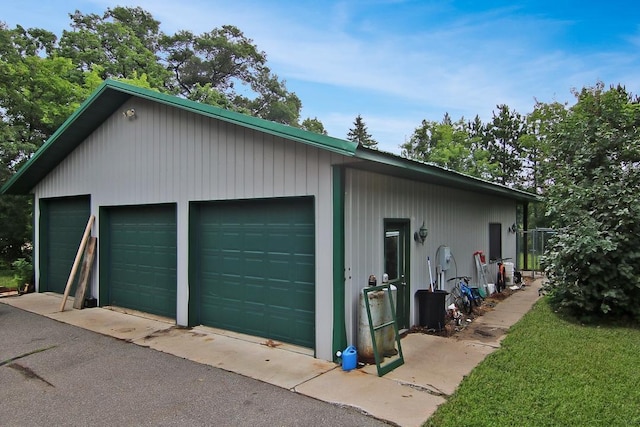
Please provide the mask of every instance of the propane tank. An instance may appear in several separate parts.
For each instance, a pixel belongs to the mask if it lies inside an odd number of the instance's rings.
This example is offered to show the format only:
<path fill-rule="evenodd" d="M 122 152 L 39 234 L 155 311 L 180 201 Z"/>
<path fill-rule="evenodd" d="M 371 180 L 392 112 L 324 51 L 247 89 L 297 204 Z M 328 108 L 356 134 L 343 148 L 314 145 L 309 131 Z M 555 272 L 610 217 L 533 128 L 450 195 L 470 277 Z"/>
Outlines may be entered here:
<path fill-rule="evenodd" d="M 359 316 L 357 335 L 357 346 L 360 360 L 366 363 L 375 363 L 374 349 L 368 320 L 365 295 L 364 290 L 361 290 L 359 297 L 359 307 L 358 318 Z M 387 298 L 385 298 L 386 291 L 381 290 L 367 293 L 371 315 L 372 325 L 379 325 L 383 323 L 384 309 L 385 302 L 388 304 Z M 375 331 L 376 348 L 379 355 L 384 355 L 384 329 Z"/>

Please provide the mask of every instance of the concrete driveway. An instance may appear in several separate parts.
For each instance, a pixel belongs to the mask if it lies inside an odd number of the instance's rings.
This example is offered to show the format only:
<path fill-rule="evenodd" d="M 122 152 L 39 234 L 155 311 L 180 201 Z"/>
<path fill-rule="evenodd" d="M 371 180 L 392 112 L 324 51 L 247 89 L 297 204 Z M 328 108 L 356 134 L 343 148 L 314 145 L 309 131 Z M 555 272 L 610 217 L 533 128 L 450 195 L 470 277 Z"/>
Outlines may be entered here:
<path fill-rule="evenodd" d="M 0 303 L 0 426 L 49 426 L 53 425 L 96 426 L 268 426 L 333 425 L 382 426 L 386 424 L 354 409 L 324 402 L 257 380 L 66 324 Z"/>

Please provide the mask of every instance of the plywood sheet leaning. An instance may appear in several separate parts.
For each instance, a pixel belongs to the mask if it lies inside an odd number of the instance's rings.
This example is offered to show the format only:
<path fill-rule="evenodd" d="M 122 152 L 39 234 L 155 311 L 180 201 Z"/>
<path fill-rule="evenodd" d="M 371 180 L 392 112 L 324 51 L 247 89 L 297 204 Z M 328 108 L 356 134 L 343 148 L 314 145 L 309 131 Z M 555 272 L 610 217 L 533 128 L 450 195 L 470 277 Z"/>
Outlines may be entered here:
<path fill-rule="evenodd" d="M 95 219 L 94 215 L 91 215 L 88 222 L 86 227 L 82 238 L 67 282 L 64 293 L 60 308 L 61 313 L 63 311 L 72 285 L 86 244 L 90 234 L 93 223 Z"/>
<path fill-rule="evenodd" d="M 80 273 L 78 285 L 75 296 L 73 307 L 75 309 L 82 309 L 84 306 L 84 300 L 86 295 L 87 285 L 89 280 L 90 274 L 95 256 L 95 252 L 97 239 L 96 237 L 90 237 L 84 255 L 82 267 Z"/>

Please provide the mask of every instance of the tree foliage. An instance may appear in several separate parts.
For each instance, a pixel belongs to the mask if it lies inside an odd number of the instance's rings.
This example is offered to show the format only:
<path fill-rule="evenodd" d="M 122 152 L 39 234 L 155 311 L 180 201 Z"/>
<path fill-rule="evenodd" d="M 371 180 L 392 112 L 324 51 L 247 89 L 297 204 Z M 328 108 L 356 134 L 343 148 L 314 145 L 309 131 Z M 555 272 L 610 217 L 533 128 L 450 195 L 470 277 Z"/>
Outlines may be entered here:
<path fill-rule="evenodd" d="M 181 31 L 171 36 L 163 36 L 162 41 L 163 49 L 166 53 L 165 64 L 172 74 L 171 85 L 178 93 L 188 98 L 194 87 L 209 84 L 232 99 L 235 95 L 235 85 L 240 82 L 246 84 L 256 81 L 258 75 L 265 66 L 266 60 L 265 53 L 260 51 L 239 29 L 233 26 L 227 25 L 196 36 L 191 31 Z"/>
<path fill-rule="evenodd" d="M 523 156 L 523 168 L 521 188 L 526 189 L 533 193 L 543 196 L 545 186 L 554 172 L 554 167 L 549 161 L 550 143 L 550 136 L 552 129 L 566 117 L 567 112 L 566 105 L 557 102 L 547 103 L 536 102 L 533 111 L 526 116 L 525 130 L 519 141 Z M 545 215 L 546 208 L 544 201 L 536 203 L 531 207 L 528 224 L 530 228 L 542 227 L 547 228 L 551 226 Z"/>
<path fill-rule="evenodd" d="M 353 128 L 350 128 L 347 135 L 347 138 L 349 141 L 356 142 L 361 145 L 368 148 L 377 149 L 378 144 L 376 140 L 374 140 L 372 136 L 368 131 L 367 127 L 361 115 L 358 115 L 355 119 L 353 124 Z"/>
<path fill-rule="evenodd" d="M 3 260 L 6 264 L 21 257 L 28 256 L 28 251 L 25 245 L 31 240 L 31 198 L 26 196 L 2 196 L 0 200 L 0 265 Z M 0 121 L 0 169 L 0 186 L 11 176 L 12 171 L 16 166 L 15 158 L 21 158 L 25 149 L 17 141 L 13 130 L 7 123 Z"/>
<path fill-rule="evenodd" d="M 410 139 L 401 146 L 403 156 L 423 162 L 431 163 L 472 176 L 490 180 L 495 176 L 498 169 L 497 165 L 491 162 L 490 153 L 487 149 L 486 128 L 477 115 L 473 121 L 467 122 L 462 118 L 454 122 L 446 113 L 441 122 L 423 120 L 420 126 L 415 129 Z"/>
<path fill-rule="evenodd" d="M 454 124 L 447 114 L 441 122 L 423 120 L 421 124 L 406 143 L 401 146 L 403 155 L 409 158 L 438 165 L 450 169 L 460 171 L 468 171 L 472 154 L 471 149 L 471 139 L 463 118 Z"/>
<path fill-rule="evenodd" d="M 487 137 L 486 125 L 483 124 L 478 115 L 476 115 L 473 121 L 467 122 L 467 131 L 469 135 L 469 144 L 471 152 L 471 158 L 466 173 L 489 181 L 495 181 L 495 177 L 500 166 L 492 161 L 490 154 L 487 148 Z"/>
<path fill-rule="evenodd" d="M 139 7 L 116 7 L 107 9 L 104 14 L 85 14 L 76 10 L 71 16 L 71 31 L 64 30 L 56 51 L 58 55 L 70 59 L 80 72 L 96 71 L 102 79 L 111 78 L 134 81 L 143 75 L 151 88 L 182 96 L 189 99 L 234 110 L 284 124 L 297 126 L 302 105 L 295 93 L 287 91 L 286 83 L 268 69 L 266 56 L 239 28 L 227 24 L 200 35 L 183 29 L 173 34 L 165 34 L 160 29 L 160 23 L 148 12 Z"/>
<path fill-rule="evenodd" d="M 582 317 L 632 317 L 640 321 L 640 243 L 637 237 L 640 233 L 640 207 L 636 191 L 640 186 L 640 102 L 622 86 L 612 87 L 608 90 L 600 83 L 575 93 L 577 101 L 564 118 L 555 125 L 551 134 L 549 160 L 555 171 L 547 186 L 548 214 L 557 233 L 551 252 L 547 258 L 547 269 L 552 299 L 556 305 Z"/>
<path fill-rule="evenodd" d="M 107 9 L 104 14 L 84 14 L 77 10 L 70 16 L 72 30 L 64 30 L 57 49 L 57 55 L 70 59 L 79 71 L 94 71 L 98 66 L 101 79 L 114 78 L 126 79 L 145 74 L 153 87 L 163 87 L 169 78 L 169 72 L 159 61 L 159 42 L 161 35 L 159 24 L 149 13 L 138 7 L 134 8 L 117 7 Z"/>
<path fill-rule="evenodd" d="M 520 147 L 523 159 L 522 169 L 525 171 L 525 176 L 524 187 L 530 189 L 537 194 L 541 194 L 547 175 L 550 171 L 548 159 L 550 148 L 550 134 L 554 126 L 558 124 L 566 117 L 567 113 L 566 104 L 555 102 L 548 104 L 536 101 L 533 111 L 526 116 L 523 132 L 519 140 Z"/>
<path fill-rule="evenodd" d="M 278 122 L 298 127 L 302 103 L 295 93 L 288 91 L 284 82 L 268 68 L 265 54 L 235 26 L 223 26 L 197 36 L 185 30 L 169 36 L 161 31 L 160 24 L 150 13 L 139 7 L 113 7 L 100 14 L 85 14 L 77 10 L 70 15 L 70 28 L 59 37 L 46 29 L 16 27 L 12 30 L 0 21 L 0 160 L 0 185 L 4 184 L 58 128 L 105 78 L 119 79 L 138 86 L 169 93 Z M 3 196 L 0 200 L 0 255 L 7 264 L 24 255 L 22 250 L 31 246 L 31 197 Z M 321 122 L 307 124 L 323 131 Z"/>
<path fill-rule="evenodd" d="M 231 25 L 225 25 L 198 36 L 189 31 L 180 31 L 173 35 L 164 35 L 161 40 L 163 62 L 172 75 L 167 84 L 170 91 L 196 101 L 210 103 L 280 123 L 297 126 L 302 105 L 298 97 L 286 89 L 286 84 L 270 71 L 266 63 L 266 54 L 258 49 L 251 39 L 247 38 L 240 29 Z"/>
<path fill-rule="evenodd" d="M 326 131 L 322 122 L 316 117 L 312 118 L 307 118 L 302 121 L 301 126 L 302 129 L 313 132 L 323 135 L 327 135 L 327 131 Z"/>
<path fill-rule="evenodd" d="M 485 132 L 490 162 L 499 166 L 497 173 L 494 177 L 494 180 L 502 184 L 514 187 L 518 186 L 522 179 L 522 175 L 523 157 L 520 144 L 520 139 L 524 133 L 524 121 L 522 116 L 515 111 L 510 109 L 505 103 L 497 106 L 498 111 L 493 113 L 492 120 L 487 124 Z"/>
<path fill-rule="evenodd" d="M 300 115 L 300 111 L 302 107 L 302 103 L 295 93 L 289 92 L 286 88 L 286 82 L 281 80 L 266 67 L 260 71 L 260 73 L 251 85 L 251 89 L 258 95 L 252 99 L 245 96 L 236 96 L 232 101 L 237 108 L 248 110 L 251 115 L 275 122 L 289 125 L 297 127 Z"/>
<path fill-rule="evenodd" d="M 79 72 L 72 61 L 55 53 L 55 35 L 39 28 L 26 30 L 20 26 L 9 30 L 4 24 L 0 25 L 0 111 L 0 185 L 4 184 L 81 103 L 100 82 L 94 72 Z M 0 257 L 7 262 L 29 255 L 31 236 L 31 198 L 27 196 L 3 196 L 0 200 Z"/>

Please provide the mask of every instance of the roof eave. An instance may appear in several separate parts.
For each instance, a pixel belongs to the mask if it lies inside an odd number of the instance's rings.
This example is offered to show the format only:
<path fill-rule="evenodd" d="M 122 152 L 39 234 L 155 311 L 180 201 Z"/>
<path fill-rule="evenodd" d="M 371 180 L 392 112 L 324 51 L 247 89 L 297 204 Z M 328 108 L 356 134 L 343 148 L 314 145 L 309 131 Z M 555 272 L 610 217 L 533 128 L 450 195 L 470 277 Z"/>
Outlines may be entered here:
<path fill-rule="evenodd" d="M 108 84 L 122 92 L 192 112 L 201 115 L 214 118 L 243 127 L 270 134 L 317 147 L 344 155 L 353 156 L 357 147 L 357 143 L 311 132 L 305 130 L 232 111 L 206 104 L 199 103 L 174 96 L 130 85 L 117 81 L 107 80 Z"/>
<path fill-rule="evenodd" d="M 58 139 L 67 132 L 76 121 L 105 91 L 108 87 L 107 83 L 103 82 L 93 93 L 90 97 L 83 102 L 74 112 L 45 142 L 31 157 L 3 186 L 0 190 L 0 194 L 12 194 L 16 195 L 29 193 L 38 182 L 32 182 L 27 175 L 33 175 L 40 176 L 44 171 L 40 164 L 41 159 L 45 152 L 50 151 Z"/>
<path fill-rule="evenodd" d="M 434 165 L 423 163 L 388 153 L 363 147 L 359 147 L 354 157 L 367 161 L 350 164 L 352 168 L 384 172 L 391 175 L 427 182 L 450 186 L 456 188 L 477 191 L 482 193 L 505 197 L 522 202 L 538 202 L 542 200 L 539 196 L 522 190 L 515 189 Z"/>
<path fill-rule="evenodd" d="M 113 80 L 105 80 L 92 94 L 56 131 L 12 177 L 0 188 L 0 194 L 27 194 L 67 155 L 82 143 L 84 139 L 131 97 L 135 96 L 223 121 L 247 128 L 302 143 L 347 156 L 354 156 L 357 147 L 356 143 L 310 132 L 304 130 L 204 104 L 199 103 Z M 83 121 L 84 115 L 94 106 L 96 111 L 91 115 L 89 120 Z M 75 134 L 71 130 L 78 130 Z"/>

